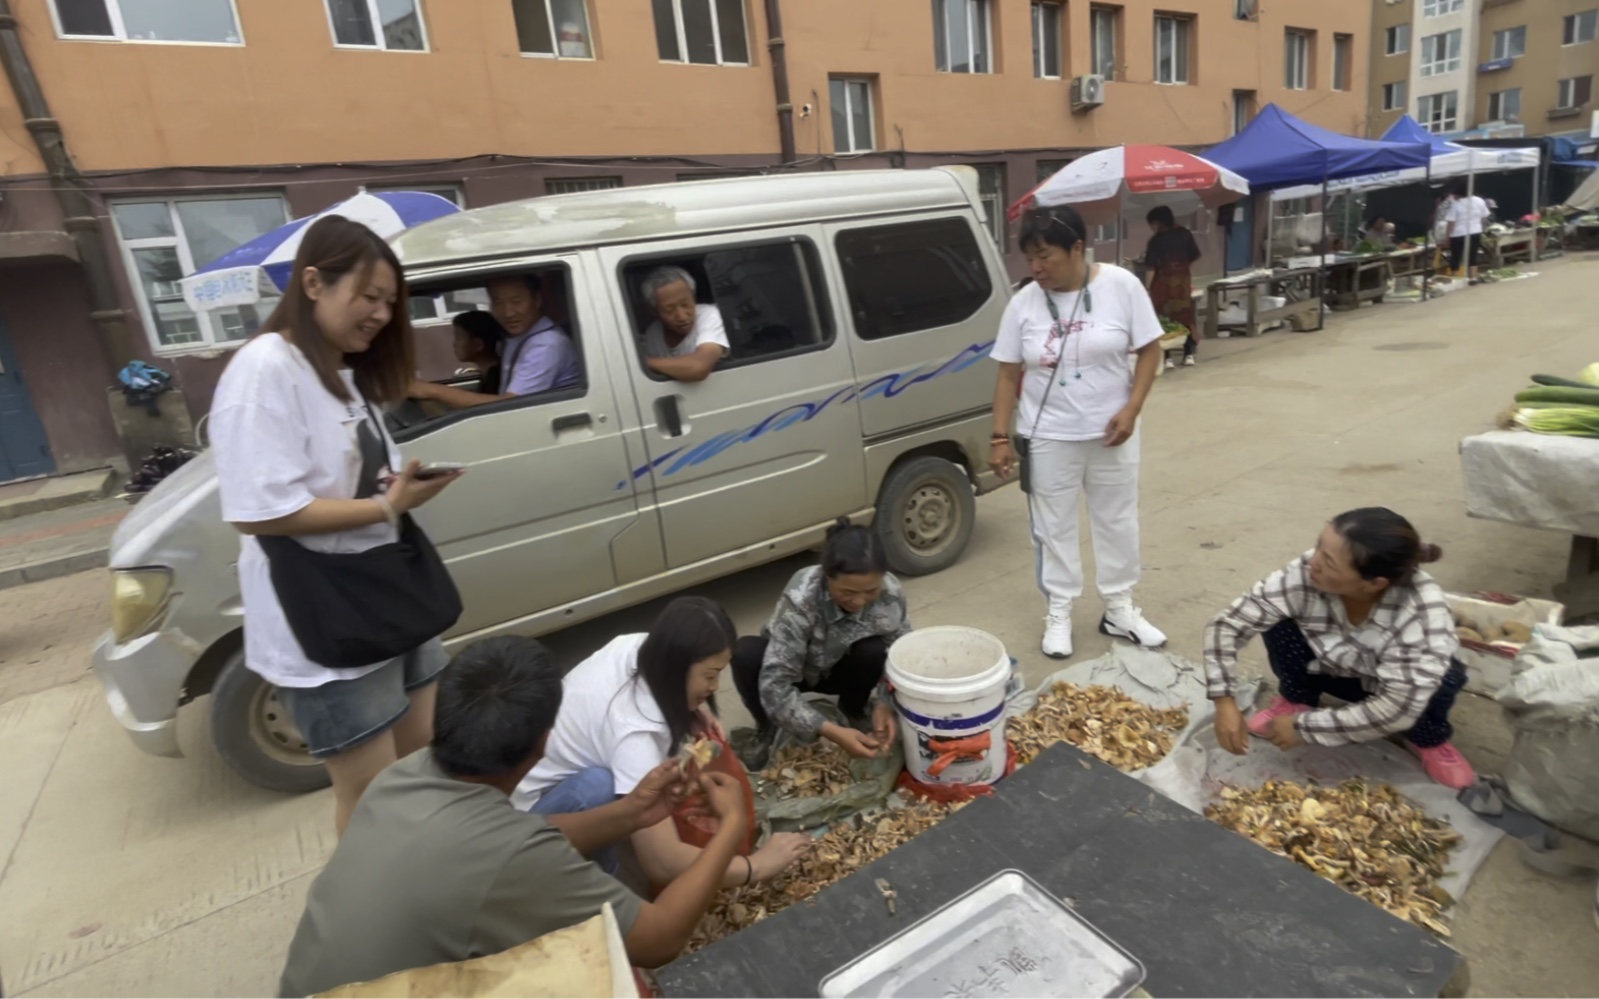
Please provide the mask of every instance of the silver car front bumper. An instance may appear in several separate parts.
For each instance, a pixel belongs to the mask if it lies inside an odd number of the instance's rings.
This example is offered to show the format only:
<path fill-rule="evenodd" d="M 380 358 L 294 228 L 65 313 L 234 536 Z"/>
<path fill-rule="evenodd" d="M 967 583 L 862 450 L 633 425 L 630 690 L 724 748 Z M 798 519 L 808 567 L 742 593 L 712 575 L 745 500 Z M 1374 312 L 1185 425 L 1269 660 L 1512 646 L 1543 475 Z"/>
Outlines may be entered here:
<path fill-rule="evenodd" d="M 97 643 L 92 656 L 94 670 L 104 686 L 111 711 L 136 745 L 147 753 L 160 756 L 182 757 L 177 735 L 177 709 L 183 684 L 194 662 L 194 657 L 159 633 L 144 636 L 126 644 L 118 645 L 108 630 Z"/>

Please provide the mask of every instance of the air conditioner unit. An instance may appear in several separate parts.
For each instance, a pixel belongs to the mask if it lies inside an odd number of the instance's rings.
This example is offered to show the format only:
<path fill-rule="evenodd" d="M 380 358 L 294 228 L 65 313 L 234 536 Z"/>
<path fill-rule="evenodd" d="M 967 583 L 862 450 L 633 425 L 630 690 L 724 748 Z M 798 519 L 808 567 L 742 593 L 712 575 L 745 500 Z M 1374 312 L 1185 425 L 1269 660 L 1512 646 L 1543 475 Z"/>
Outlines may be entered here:
<path fill-rule="evenodd" d="M 1104 104 L 1105 80 L 1102 75 L 1085 75 L 1072 78 L 1070 92 L 1070 103 L 1073 111 L 1088 110 Z"/>

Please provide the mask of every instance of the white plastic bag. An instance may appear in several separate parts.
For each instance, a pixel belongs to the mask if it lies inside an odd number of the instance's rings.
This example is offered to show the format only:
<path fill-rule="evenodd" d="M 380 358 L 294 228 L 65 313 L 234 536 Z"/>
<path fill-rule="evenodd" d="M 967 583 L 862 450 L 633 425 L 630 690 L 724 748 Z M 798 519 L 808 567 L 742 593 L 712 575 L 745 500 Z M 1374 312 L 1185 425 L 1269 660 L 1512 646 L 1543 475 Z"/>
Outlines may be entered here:
<path fill-rule="evenodd" d="M 1513 677 L 1497 696 L 1515 738 L 1504 768 L 1504 782 L 1514 803 L 1560 829 L 1599 841 L 1599 718 L 1599 658 L 1592 654 L 1599 649 L 1599 627 L 1564 628 L 1540 624 L 1513 664 Z"/>

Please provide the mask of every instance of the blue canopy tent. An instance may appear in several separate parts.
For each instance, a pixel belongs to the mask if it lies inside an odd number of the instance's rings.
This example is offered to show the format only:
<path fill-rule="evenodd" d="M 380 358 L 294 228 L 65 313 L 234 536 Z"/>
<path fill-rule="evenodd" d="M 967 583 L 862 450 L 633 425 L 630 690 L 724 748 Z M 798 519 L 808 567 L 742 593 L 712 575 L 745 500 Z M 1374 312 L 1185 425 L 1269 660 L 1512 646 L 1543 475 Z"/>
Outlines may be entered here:
<path fill-rule="evenodd" d="M 1269 103 L 1242 132 L 1205 152 L 1203 157 L 1248 179 L 1252 190 L 1326 182 L 1337 179 L 1427 166 L 1433 151 L 1430 142 L 1369 140 L 1342 135 L 1303 121 Z"/>
<path fill-rule="evenodd" d="M 1343 135 L 1304 121 L 1270 103 L 1240 133 L 1204 152 L 1204 158 L 1242 175 L 1250 184 L 1252 191 L 1311 184 L 1321 184 L 1324 207 L 1327 184 L 1332 180 L 1417 168 L 1427 168 L 1433 151 L 1430 143 L 1371 140 Z M 1326 224 L 1324 209 L 1322 231 L 1325 246 Z"/>

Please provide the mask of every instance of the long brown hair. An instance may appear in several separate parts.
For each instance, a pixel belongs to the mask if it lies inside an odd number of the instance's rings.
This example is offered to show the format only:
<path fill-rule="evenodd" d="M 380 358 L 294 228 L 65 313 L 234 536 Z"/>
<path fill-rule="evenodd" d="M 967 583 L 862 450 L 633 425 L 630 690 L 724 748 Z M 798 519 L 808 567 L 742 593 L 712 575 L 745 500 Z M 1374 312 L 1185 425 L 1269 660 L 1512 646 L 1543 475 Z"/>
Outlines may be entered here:
<path fill-rule="evenodd" d="M 352 401 L 339 372 L 341 364 L 351 367 L 359 392 L 369 401 L 387 403 L 403 399 L 415 374 L 414 338 L 409 316 L 408 287 L 400 264 L 390 245 L 366 226 L 335 214 L 313 222 L 304 234 L 294 262 L 290 283 L 276 309 L 261 328 L 263 332 L 277 331 L 291 341 L 308 360 L 324 387 L 343 402 Z M 397 278 L 397 298 L 388 324 L 378 333 L 365 353 L 341 355 L 320 329 L 315 318 L 315 303 L 304 290 L 304 272 L 314 267 L 329 286 L 352 274 L 364 284 L 380 261 L 390 264 Z"/>

